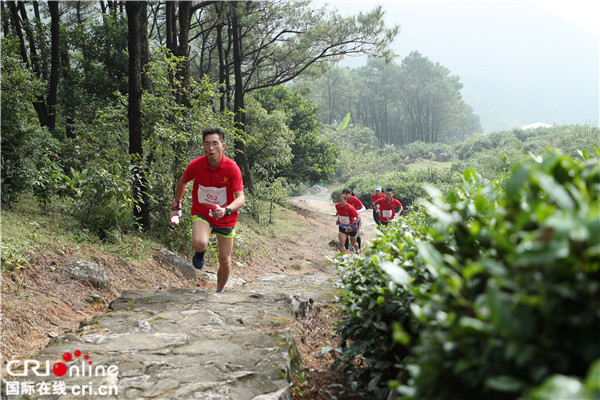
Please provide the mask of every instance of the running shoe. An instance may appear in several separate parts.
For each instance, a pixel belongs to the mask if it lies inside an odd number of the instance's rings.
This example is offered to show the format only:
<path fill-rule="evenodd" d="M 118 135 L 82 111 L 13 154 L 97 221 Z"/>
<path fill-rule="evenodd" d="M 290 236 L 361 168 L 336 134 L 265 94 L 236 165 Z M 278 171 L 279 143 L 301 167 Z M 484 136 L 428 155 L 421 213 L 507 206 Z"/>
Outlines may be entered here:
<path fill-rule="evenodd" d="M 204 251 L 202 252 L 196 252 L 193 258 L 193 266 L 197 269 L 199 270 L 203 268 L 204 264 L 204 257 L 205 253 Z"/>

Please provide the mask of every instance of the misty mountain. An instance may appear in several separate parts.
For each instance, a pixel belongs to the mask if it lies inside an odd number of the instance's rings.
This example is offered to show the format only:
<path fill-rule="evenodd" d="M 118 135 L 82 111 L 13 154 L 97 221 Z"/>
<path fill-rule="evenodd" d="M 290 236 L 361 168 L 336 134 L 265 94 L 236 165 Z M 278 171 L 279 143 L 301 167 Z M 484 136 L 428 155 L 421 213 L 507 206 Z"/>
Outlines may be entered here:
<path fill-rule="evenodd" d="M 451 2 L 400 2 L 384 1 L 379 3 L 333 2 L 331 6 L 337 8 L 344 14 L 370 10 L 378 4 L 384 6 L 386 25 L 401 25 L 401 32 L 393 47 L 399 62 L 414 50 L 450 69 L 453 75 L 458 75 L 464 86 L 462 93 L 465 100 L 477 113 L 486 132 L 517 127 L 538 121 L 554 124 L 573 123 L 599 125 L 599 49 L 597 36 L 531 2 Z M 348 58 L 341 62 L 342 66 L 356 67 L 365 64 L 365 58 Z"/>

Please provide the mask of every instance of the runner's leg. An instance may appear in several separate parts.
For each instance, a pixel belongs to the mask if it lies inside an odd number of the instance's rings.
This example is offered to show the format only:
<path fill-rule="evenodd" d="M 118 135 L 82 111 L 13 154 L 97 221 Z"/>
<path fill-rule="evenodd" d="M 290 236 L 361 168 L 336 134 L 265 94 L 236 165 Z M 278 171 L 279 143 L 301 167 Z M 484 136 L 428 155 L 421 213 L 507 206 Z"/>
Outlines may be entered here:
<path fill-rule="evenodd" d="M 194 220 L 193 224 L 192 233 L 192 244 L 194 249 L 196 253 L 193 258 L 192 262 L 195 268 L 200 269 L 204 266 L 204 253 L 208 245 L 211 228 L 209 224 L 205 221 L 199 218 Z"/>
<path fill-rule="evenodd" d="M 356 239 L 356 235 L 355 237 L 350 237 L 350 241 L 352 245 L 357 253 L 359 252 L 359 247 Z"/>
<path fill-rule="evenodd" d="M 217 291 L 222 291 L 225 287 L 230 275 L 231 271 L 231 260 L 234 238 L 228 238 L 218 235 L 217 236 L 217 240 L 219 251 L 219 268 L 217 274 Z"/>
<path fill-rule="evenodd" d="M 339 248 L 340 252 L 345 253 L 346 249 L 345 244 L 345 242 L 348 236 L 347 234 L 340 232 L 338 232 L 339 246 Z"/>

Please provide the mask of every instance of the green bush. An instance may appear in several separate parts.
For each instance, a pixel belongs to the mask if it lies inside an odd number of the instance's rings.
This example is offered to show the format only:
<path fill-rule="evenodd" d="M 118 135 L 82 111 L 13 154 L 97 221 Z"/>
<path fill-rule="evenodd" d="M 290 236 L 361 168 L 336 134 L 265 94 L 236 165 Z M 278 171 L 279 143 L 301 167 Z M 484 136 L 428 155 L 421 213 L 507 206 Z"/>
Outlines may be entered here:
<path fill-rule="evenodd" d="M 482 399 L 557 398 L 560 392 L 555 387 L 561 376 L 583 378 L 594 361 L 600 357 L 600 314 L 600 244 L 600 164 L 593 158 L 577 159 L 554 151 L 532 164 L 516 168 L 507 180 L 489 183 L 471 170 L 465 170 L 462 184 L 445 194 L 431 188 L 432 201 L 425 201 L 426 216 L 398 227 L 376 240 L 353 265 L 346 265 L 345 277 L 360 273 L 360 278 L 342 279 L 342 298 L 346 317 L 340 329 L 346 345 L 340 349 L 342 362 L 353 372 L 349 375 L 379 399 L 385 393 L 387 377 L 396 373 L 396 379 L 391 382 L 396 394 L 416 399 Z M 364 362 L 355 368 L 358 352 L 352 350 L 354 341 L 368 351 Z M 365 329 L 376 329 L 379 334 L 370 339 L 359 334 Z M 600 396 L 597 385 L 585 393 Z"/>
<path fill-rule="evenodd" d="M 9 205 L 24 193 L 32 192 L 36 194 L 42 203 L 46 203 L 48 194 L 47 186 L 56 174 L 58 143 L 48 130 L 40 127 L 33 105 L 37 95 L 44 92 L 43 85 L 30 71 L 22 67 L 18 54 L 17 42 L 2 37 L 1 65 L 2 69 L 0 87 L 11 89 L 1 91 L 1 173 L 1 199 L 3 204 Z"/>
<path fill-rule="evenodd" d="M 107 170 L 104 166 L 99 165 L 79 171 L 72 169 L 68 175 L 64 175 L 65 189 L 72 202 L 64 205 L 67 211 L 79 221 L 83 230 L 96 234 L 103 240 L 109 236 L 109 232 L 116 230 L 120 232 L 131 229 L 133 219 L 132 215 L 133 205 L 131 191 L 131 182 L 121 170 L 120 165 L 116 162 L 111 166 L 111 170 Z"/>
<path fill-rule="evenodd" d="M 417 252 L 415 239 L 420 235 L 411 228 L 420 225 L 424 215 L 421 211 L 404 216 L 396 225 L 382 231 L 376 231 L 376 237 L 364 250 L 364 256 L 351 261 L 343 258 L 337 265 L 341 276 L 340 284 L 341 294 L 338 300 L 342 307 L 342 321 L 337 328 L 342 340 L 340 348 L 336 349 L 340 356 L 332 366 L 334 370 L 339 364 L 343 365 L 353 391 L 370 392 L 364 397 L 382 399 L 387 396 L 387 382 L 397 376 L 400 364 L 404 358 L 410 354 L 410 343 L 415 343 L 417 336 L 413 332 L 416 320 L 409 312 L 412 296 L 405 286 L 408 281 L 423 282 L 431 279 L 421 261 L 414 259 Z M 402 276 L 392 282 L 386 272 L 396 265 L 403 266 Z M 399 325 L 403 326 L 402 331 L 408 333 L 395 341 L 394 328 Z M 324 351 L 333 350 L 325 347 Z"/>

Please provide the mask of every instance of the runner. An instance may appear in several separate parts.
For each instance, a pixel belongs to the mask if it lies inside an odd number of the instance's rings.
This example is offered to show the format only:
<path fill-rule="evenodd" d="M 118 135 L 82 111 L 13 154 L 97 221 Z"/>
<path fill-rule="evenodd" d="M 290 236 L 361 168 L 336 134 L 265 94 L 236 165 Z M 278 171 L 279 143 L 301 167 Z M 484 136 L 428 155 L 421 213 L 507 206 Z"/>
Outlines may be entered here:
<path fill-rule="evenodd" d="M 245 201 L 241 171 L 235 162 L 223 154 L 226 145 L 225 140 L 225 131 L 218 127 L 208 127 L 203 132 L 203 144 L 205 155 L 191 161 L 177 183 L 175 191 L 175 200 L 172 205 L 171 216 L 181 216 L 181 204 L 188 182 L 194 180 L 191 211 L 193 223 L 192 234 L 192 245 L 196 252 L 192 260 L 195 268 L 199 270 L 203 268 L 205 251 L 208 245 L 210 232 L 217 236 L 217 242 L 219 250 L 219 268 L 217 274 L 217 293 L 222 293 L 229 277 L 231 270 L 231 257 L 235 232 L 235 227 L 238 217 L 238 210 L 243 206 Z"/>
<path fill-rule="evenodd" d="M 350 241 L 356 252 L 360 251 L 356 240 L 356 236 L 358 232 L 358 224 L 360 223 L 361 217 L 354 207 L 348 204 L 348 197 L 343 194 L 339 196 L 338 201 L 335 205 L 338 217 L 336 222 L 339 226 L 339 231 L 338 235 L 340 252 L 347 253 L 345 242 L 348 237 L 350 237 Z"/>
<path fill-rule="evenodd" d="M 402 213 L 403 209 L 401 202 L 393 198 L 393 189 L 391 188 L 386 189 L 385 198 L 382 198 L 376 201 L 375 204 L 377 206 L 378 212 L 380 216 L 380 220 L 382 225 L 388 225 L 391 220 L 393 220 L 396 214 L 395 209 L 398 208 L 399 210 L 398 215 Z"/>
<path fill-rule="evenodd" d="M 343 192 L 348 198 L 347 202 L 356 209 L 357 213 L 361 213 L 367 210 L 366 209 L 362 202 L 356 197 L 354 195 L 353 191 L 349 188 L 343 188 Z M 358 226 L 356 238 L 360 250 L 362 239 L 361 241 L 360 230 L 363 221 L 360 221 Z M 349 249 L 349 236 L 345 242 L 345 247 Z"/>
<path fill-rule="evenodd" d="M 381 223 L 377 207 L 376 208 L 375 202 L 380 199 L 385 198 L 385 194 L 382 193 L 382 187 L 380 186 L 376 186 L 375 188 L 375 192 L 371 197 L 373 212 L 373 218 L 376 224 L 380 226 Z"/>

